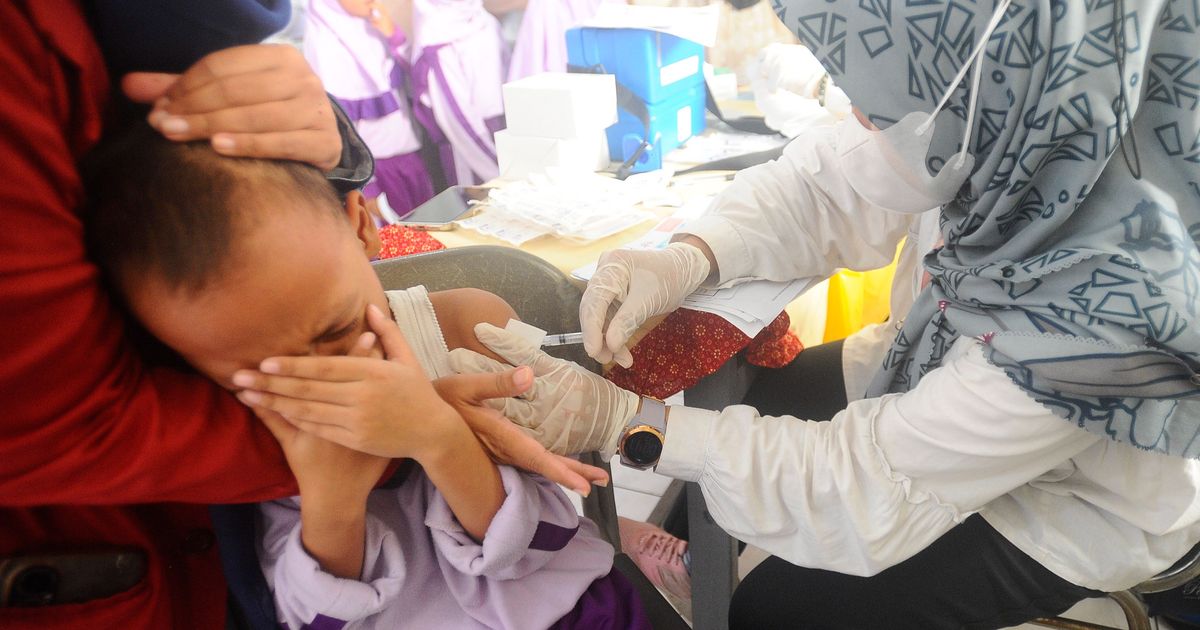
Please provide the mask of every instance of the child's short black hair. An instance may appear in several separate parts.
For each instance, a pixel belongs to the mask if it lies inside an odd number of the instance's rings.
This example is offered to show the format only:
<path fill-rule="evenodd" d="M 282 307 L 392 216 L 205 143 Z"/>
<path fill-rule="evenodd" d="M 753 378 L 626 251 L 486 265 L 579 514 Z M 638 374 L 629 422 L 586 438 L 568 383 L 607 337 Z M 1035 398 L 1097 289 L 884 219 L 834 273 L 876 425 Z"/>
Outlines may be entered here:
<path fill-rule="evenodd" d="M 174 290 L 199 292 L 228 269 L 236 235 L 264 212 L 291 210 L 293 206 L 304 206 L 306 211 L 330 209 L 342 215 L 337 193 L 317 168 L 297 162 L 220 156 L 205 142 L 178 143 L 167 140 L 142 120 L 101 141 L 81 165 L 85 188 L 84 229 L 90 255 L 120 291 L 131 278 L 155 277 Z"/>

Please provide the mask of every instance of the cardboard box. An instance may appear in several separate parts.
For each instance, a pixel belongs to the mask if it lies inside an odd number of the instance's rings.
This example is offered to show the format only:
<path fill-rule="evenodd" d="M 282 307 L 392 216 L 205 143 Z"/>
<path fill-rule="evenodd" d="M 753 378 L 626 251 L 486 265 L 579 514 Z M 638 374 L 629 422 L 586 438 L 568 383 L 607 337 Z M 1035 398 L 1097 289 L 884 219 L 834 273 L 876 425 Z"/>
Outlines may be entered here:
<path fill-rule="evenodd" d="M 496 133 L 495 138 L 500 174 L 503 179 L 523 179 L 531 173 L 542 172 L 549 167 L 555 167 L 583 172 L 594 172 L 605 168 L 609 165 L 607 143 L 603 129 L 596 129 L 578 138 L 549 138 L 516 134 L 510 128 Z"/>
<path fill-rule="evenodd" d="M 615 78 L 610 74 L 541 73 L 506 84 L 502 88 L 507 130 L 519 136 L 550 138 L 583 138 L 606 128 L 617 121 Z"/>

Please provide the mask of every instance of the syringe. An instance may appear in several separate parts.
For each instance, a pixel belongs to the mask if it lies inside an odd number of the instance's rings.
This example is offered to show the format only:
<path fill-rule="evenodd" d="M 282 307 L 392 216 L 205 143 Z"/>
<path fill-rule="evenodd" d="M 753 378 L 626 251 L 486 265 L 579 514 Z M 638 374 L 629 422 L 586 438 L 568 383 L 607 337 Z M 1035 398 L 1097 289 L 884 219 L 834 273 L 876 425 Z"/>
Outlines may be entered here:
<path fill-rule="evenodd" d="M 543 347 L 552 347 L 579 344 L 583 342 L 583 332 L 575 332 L 571 333 L 547 334 L 543 339 L 540 345 Z"/>

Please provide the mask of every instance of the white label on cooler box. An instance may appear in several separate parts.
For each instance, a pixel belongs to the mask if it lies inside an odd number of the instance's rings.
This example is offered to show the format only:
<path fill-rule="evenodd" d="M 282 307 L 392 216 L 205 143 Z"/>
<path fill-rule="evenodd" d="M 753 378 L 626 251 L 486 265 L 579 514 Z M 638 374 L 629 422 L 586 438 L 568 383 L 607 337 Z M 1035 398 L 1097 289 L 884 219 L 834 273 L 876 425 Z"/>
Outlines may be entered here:
<path fill-rule="evenodd" d="M 692 110 L 691 106 L 685 106 L 677 111 L 677 140 L 681 144 L 692 136 Z"/>
<path fill-rule="evenodd" d="M 700 72 L 701 66 L 701 61 L 699 56 L 694 55 L 664 66 L 660 70 L 660 85 L 664 87 Z"/>

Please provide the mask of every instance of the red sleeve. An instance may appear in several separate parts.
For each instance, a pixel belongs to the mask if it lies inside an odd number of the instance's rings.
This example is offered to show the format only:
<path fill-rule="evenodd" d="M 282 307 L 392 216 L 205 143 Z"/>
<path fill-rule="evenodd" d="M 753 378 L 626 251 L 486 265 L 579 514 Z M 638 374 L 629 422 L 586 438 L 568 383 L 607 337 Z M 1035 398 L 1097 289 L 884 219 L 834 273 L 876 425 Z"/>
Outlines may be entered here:
<path fill-rule="evenodd" d="M 123 319 L 99 284 L 97 269 L 85 259 L 81 223 L 75 210 L 82 194 L 75 161 L 98 137 L 100 111 L 107 96 L 107 80 L 97 48 L 75 3 L 38 0 L 18 9 L 14 3 L 0 3 L 0 138 L 0 370 L 0 505 L 107 504 L 171 501 L 208 503 L 262 500 L 296 493 L 293 480 L 272 435 L 230 395 L 202 377 L 144 365 L 125 336 Z"/>

